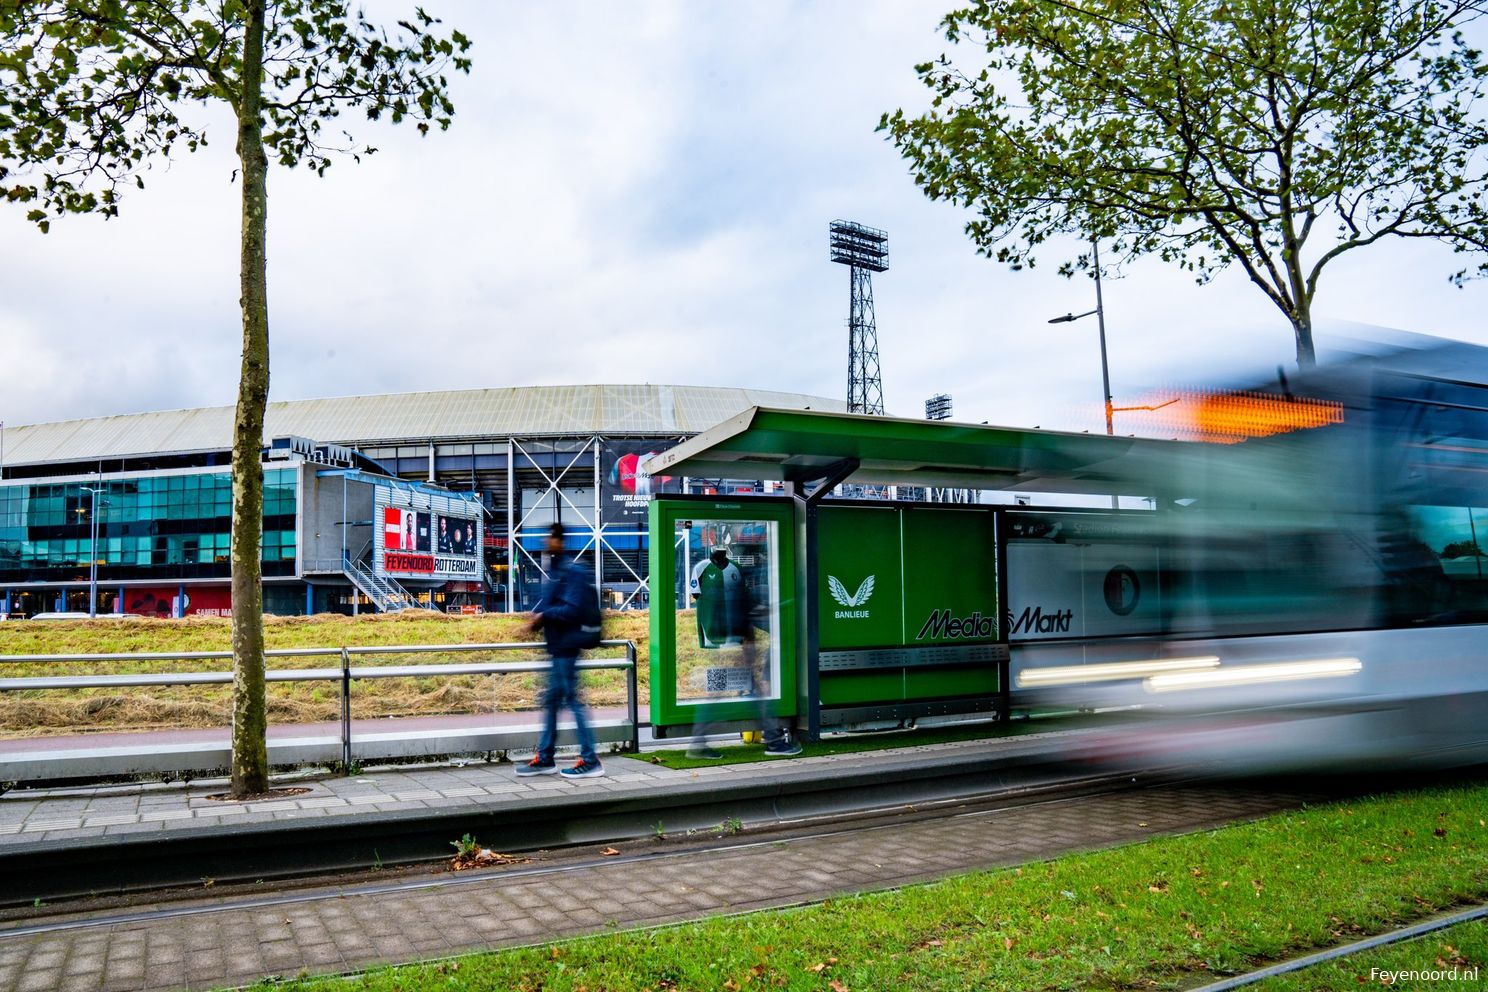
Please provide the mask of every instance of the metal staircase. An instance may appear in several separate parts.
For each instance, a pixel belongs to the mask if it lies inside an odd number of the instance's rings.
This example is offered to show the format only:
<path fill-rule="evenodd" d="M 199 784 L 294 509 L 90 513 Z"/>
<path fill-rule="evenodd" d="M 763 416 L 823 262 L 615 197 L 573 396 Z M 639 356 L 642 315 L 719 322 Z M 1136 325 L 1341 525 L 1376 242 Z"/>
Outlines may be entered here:
<path fill-rule="evenodd" d="M 352 558 L 348 555 L 344 564 L 344 572 L 352 582 L 372 603 L 379 612 L 421 608 L 419 604 L 408 591 L 391 578 L 376 575 L 364 561 Z"/>

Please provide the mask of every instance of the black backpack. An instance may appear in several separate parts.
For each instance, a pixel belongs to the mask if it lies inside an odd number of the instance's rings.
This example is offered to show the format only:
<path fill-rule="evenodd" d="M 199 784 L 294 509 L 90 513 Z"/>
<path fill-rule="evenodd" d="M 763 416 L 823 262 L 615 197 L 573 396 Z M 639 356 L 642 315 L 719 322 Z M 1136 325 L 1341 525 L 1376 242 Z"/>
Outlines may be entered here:
<path fill-rule="evenodd" d="M 591 649 L 599 647 L 602 640 L 602 619 L 597 588 L 576 565 L 571 565 L 570 582 L 577 597 L 578 621 L 574 636 L 575 646 L 581 649 Z"/>

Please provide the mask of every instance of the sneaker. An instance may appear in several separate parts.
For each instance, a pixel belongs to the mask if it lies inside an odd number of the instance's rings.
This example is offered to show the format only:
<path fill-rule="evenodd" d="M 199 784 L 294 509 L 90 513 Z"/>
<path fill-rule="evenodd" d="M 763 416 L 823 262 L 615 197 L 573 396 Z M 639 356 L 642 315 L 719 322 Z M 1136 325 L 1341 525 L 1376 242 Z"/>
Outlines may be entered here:
<path fill-rule="evenodd" d="M 573 767 L 561 769 L 561 773 L 564 777 L 573 778 L 602 777 L 605 773 L 602 764 L 597 760 L 587 762 L 581 759 Z"/>
<path fill-rule="evenodd" d="M 533 757 L 530 762 L 516 766 L 516 775 L 523 776 L 545 775 L 557 773 L 559 770 L 555 762 L 551 759 L 544 761 L 539 757 Z"/>
<path fill-rule="evenodd" d="M 783 740 L 773 743 L 769 743 L 764 746 L 764 752 L 767 757 L 792 757 L 802 754 L 802 748 L 799 743 L 789 740 Z"/>
<path fill-rule="evenodd" d="M 711 747 L 704 745 L 696 745 L 688 748 L 686 755 L 689 758 L 699 760 L 720 760 L 723 756 L 721 752 Z"/>

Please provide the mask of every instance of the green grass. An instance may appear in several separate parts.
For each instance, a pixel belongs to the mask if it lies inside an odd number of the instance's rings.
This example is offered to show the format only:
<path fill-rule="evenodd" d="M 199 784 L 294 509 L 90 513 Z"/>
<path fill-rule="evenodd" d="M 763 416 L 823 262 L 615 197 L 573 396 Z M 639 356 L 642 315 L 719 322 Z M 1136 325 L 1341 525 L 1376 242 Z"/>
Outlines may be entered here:
<path fill-rule="evenodd" d="M 832 755 L 963 741 L 1013 737 L 1052 729 L 1049 723 L 1034 719 L 1000 723 L 982 722 L 955 726 L 859 733 L 835 733 L 818 742 L 802 744 L 803 756 Z M 715 760 L 688 758 L 685 748 L 648 751 L 643 756 L 657 764 L 681 770 L 725 764 L 753 763 L 770 760 L 760 744 L 734 744 L 714 742 L 713 746 L 724 756 Z M 1075 725 L 1066 720 L 1060 723 L 1061 729 Z"/>
<path fill-rule="evenodd" d="M 1136 988 L 1178 989 L 1349 940 L 1488 896 L 1488 786 L 1442 788 L 1314 807 L 1248 824 L 1002 870 L 978 872 L 923 886 L 835 900 L 798 910 L 765 912 L 662 929 L 593 937 L 542 947 L 473 955 L 451 962 L 380 970 L 351 980 L 312 980 L 277 986 L 305 992 L 461 989 L 562 991 L 712 989 L 876 990 Z"/>
<path fill-rule="evenodd" d="M 1443 972 L 1439 977 L 1395 977 L 1393 985 L 1414 990 L 1436 990 L 1462 992 L 1488 984 L 1488 921 L 1478 920 L 1412 940 L 1316 965 L 1304 970 L 1258 983 L 1252 987 L 1257 992 L 1328 992 L 1339 989 L 1382 985 L 1384 976 L 1378 972 Z M 1454 968 L 1457 973 L 1456 979 L 1450 976 Z"/>

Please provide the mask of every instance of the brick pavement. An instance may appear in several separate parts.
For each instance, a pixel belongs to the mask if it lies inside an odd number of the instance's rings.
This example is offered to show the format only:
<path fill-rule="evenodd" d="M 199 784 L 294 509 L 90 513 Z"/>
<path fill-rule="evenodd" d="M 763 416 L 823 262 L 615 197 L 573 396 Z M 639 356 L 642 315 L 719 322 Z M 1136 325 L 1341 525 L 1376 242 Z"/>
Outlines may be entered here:
<path fill-rule="evenodd" d="M 247 908 L 206 900 L 182 907 L 189 915 L 30 935 L 0 934 L 0 992 L 64 989 L 110 992 L 242 985 L 270 975 L 333 973 L 477 950 L 526 944 L 607 930 L 701 918 L 722 912 L 786 906 L 846 893 L 904 885 L 976 868 L 1015 864 L 1068 852 L 1198 829 L 1295 806 L 1302 797 L 1208 787 L 1169 787 L 995 809 L 859 830 L 848 844 L 841 835 L 747 842 L 721 850 L 706 850 L 499 874 L 448 876 L 422 886 L 381 893 L 346 891 L 273 907 Z"/>

